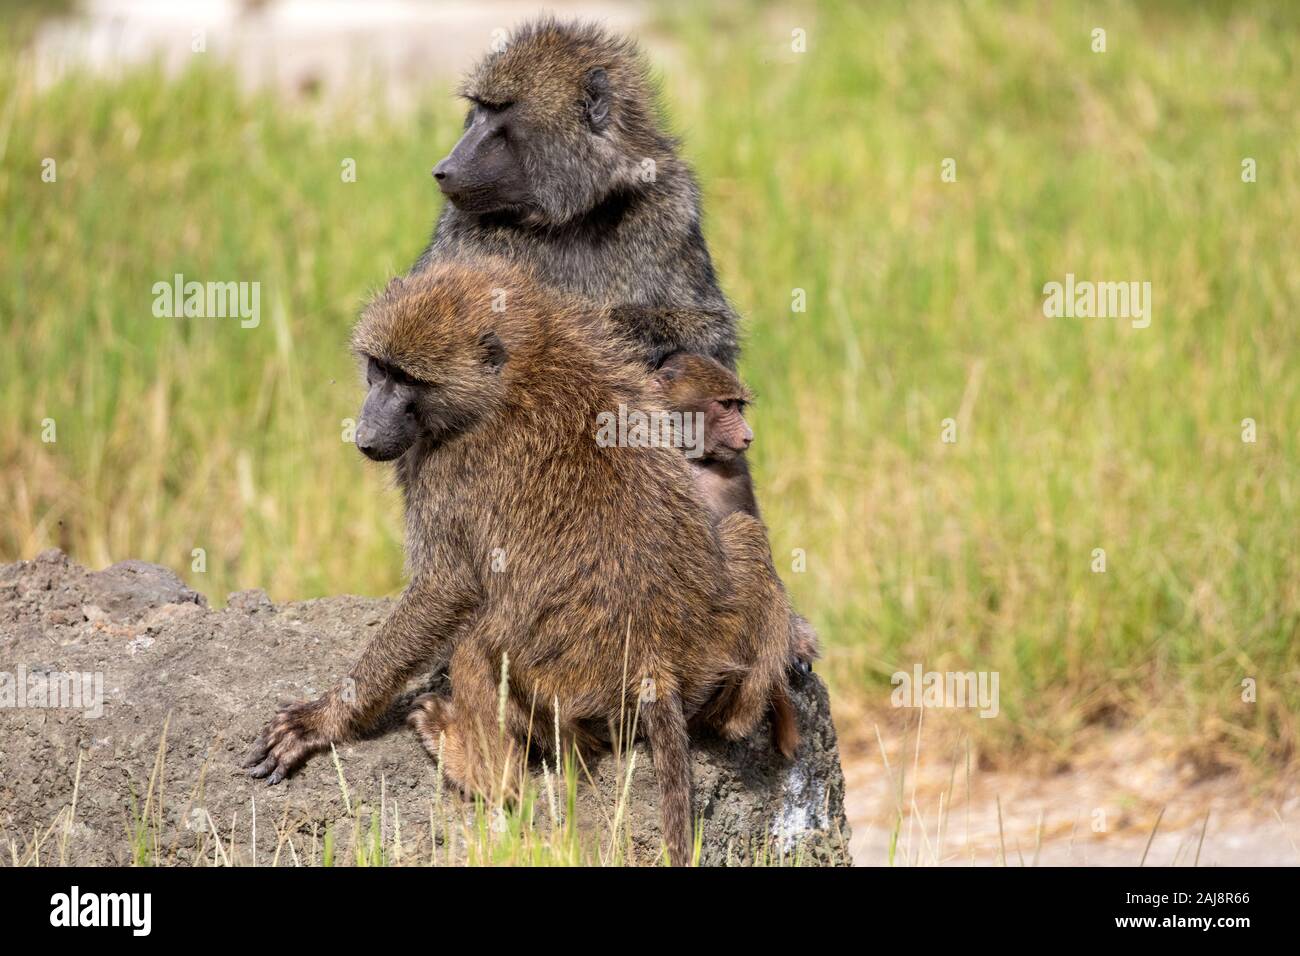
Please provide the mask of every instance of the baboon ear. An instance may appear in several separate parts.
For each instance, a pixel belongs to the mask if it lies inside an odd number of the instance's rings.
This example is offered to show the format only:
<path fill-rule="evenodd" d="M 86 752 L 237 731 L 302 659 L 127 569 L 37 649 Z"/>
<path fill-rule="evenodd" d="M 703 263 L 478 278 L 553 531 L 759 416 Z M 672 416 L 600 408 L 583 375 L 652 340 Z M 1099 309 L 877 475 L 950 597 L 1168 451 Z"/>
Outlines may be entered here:
<path fill-rule="evenodd" d="M 584 81 L 584 108 L 587 120 L 593 131 L 599 132 L 607 127 L 609 120 L 609 111 L 611 96 L 608 74 L 604 68 L 598 67 L 588 71 Z"/>
<path fill-rule="evenodd" d="M 489 331 L 482 334 L 478 340 L 483 356 L 483 360 L 491 369 L 494 373 L 499 372 L 508 359 L 508 353 L 504 345 L 495 332 Z"/>

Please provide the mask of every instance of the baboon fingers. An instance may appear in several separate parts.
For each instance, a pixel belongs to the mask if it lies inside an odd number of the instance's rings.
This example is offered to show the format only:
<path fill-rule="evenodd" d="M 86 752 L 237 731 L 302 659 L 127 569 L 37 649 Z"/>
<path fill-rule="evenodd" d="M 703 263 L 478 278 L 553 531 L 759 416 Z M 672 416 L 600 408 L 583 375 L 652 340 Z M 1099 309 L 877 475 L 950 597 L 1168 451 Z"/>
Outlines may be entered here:
<path fill-rule="evenodd" d="M 318 745 L 300 741 L 294 741 L 279 751 L 271 754 L 257 767 L 250 771 L 250 776 L 260 779 L 266 777 L 268 787 L 282 782 L 294 773 L 312 753 L 319 749 Z"/>
<path fill-rule="evenodd" d="M 242 764 L 242 768 L 251 768 L 262 762 L 265 758 L 268 751 L 269 747 L 265 734 L 261 734 L 253 743 L 248 754 Z"/>
<path fill-rule="evenodd" d="M 269 775 L 278 765 L 278 759 L 272 755 L 262 760 L 259 764 L 250 769 L 249 776 L 260 779 Z"/>
<path fill-rule="evenodd" d="M 329 742 L 318 730 L 321 708 L 319 701 L 294 704 L 281 708 L 254 742 L 244 766 L 249 776 L 258 779 L 267 778 L 269 785 L 278 784 L 292 774 L 310 755 L 323 748 Z"/>

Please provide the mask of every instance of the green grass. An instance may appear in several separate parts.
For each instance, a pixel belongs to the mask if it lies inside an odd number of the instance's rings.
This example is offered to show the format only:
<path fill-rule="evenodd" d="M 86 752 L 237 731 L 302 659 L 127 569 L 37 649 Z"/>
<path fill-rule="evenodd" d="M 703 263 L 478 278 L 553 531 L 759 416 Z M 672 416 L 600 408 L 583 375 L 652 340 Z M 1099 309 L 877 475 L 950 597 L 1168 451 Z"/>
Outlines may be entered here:
<path fill-rule="evenodd" d="M 386 779 L 371 780 L 368 793 L 353 791 L 336 748 L 329 748 L 341 797 L 334 820 L 312 820 L 286 806 L 278 821 L 263 806 L 260 843 L 256 795 L 250 800 L 251 820 L 241 821 L 238 812 L 219 822 L 201 804 L 203 773 L 188 795 L 165 794 L 163 769 L 169 752 L 165 721 L 143 796 L 132 785 L 123 796 L 124 841 L 132 866 L 359 866 L 614 866 L 667 864 L 666 850 L 661 847 L 658 858 L 634 847 L 629 821 L 629 797 L 638 757 L 646 755 L 627 746 L 630 736 L 615 742 L 617 783 L 610 806 L 598 799 L 590 808 L 596 821 L 579 824 L 578 787 L 595 785 L 584 759 L 574 749 L 522 762 L 510 795 L 503 785 L 466 803 L 445 775 L 441 750 L 435 762 L 435 782 L 424 799 L 428 817 L 402 817 L 400 800 L 389 798 Z M 46 827 L 0 846 L 12 866 L 64 866 L 79 859 L 78 812 L 82 759 L 78 757 L 70 802 L 59 807 Z M 727 852 L 732 865 L 795 867 L 808 864 L 803 847 L 782 848 L 772 839 L 751 848 Z M 690 865 L 700 865 L 705 821 L 697 816 Z M 176 825 L 177 810 L 187 824 Z M 627 716 L 634 728 L 637 714 Z"/>
<path fill-rule="evenodd" d="M 678 53 L 665 68 L 665 101 L 704 186 L 707 234 L 725 287 L 747 319 L 744 373 L 758 393 L 753 460 L 775 555 L 797 603 L 822 631 L 836 699 L 885 708 L 895 669 L 999 670 L 1002 718 L 970 724 L 998 755 L 1068 755 L 1072 732 L 1091 722 L 1148 720 L 1208 765 L 1225 758 L 1270 767 L 1294 755 L 1300 709 L 1300 447 L 1300 326 L 1294 240 L 1300 197 L 1300 12 L 1289 5 L 824 3 L 814 13 L 743 7 L 665 13 L 657 27 Z M 385 475 L 340 438 L 361 397 L 345 340 L 360 303 L 419 253 L 439 203 L 427 171 L 458 133 L 460 108 L 440 89 L 416 115 L 380 116 L 355 104 L 320 111 L 241 93 L 229 74 L 199 67 L 173 81 L 144 70 L 115 83 L 78 76 L 40 93 L 11 49 L 0 72 L 0 560 L 59 545 L 92 567 L 133 556 L 170 565 L 218 602 L 233 588 L 263 586 L 277 599 L 394 591 L 402 580 L 400 504 Z M 1082 279 L 1152 281 L 1155 317 L 1147 330 L 1113 319 L 1044 319 L 1041 288 L 1070 272 Z M 151 285 L 178 272 L 195 279 L 261 281 L 262 324 L 153 318 Z M 807 53 L 788 52 L 792 28 L 808 30 Z M 42 157 L 58 161 L 58 183 L 40 181 Z M 1241 182 L 1242 157 L 1258 161 L 1258 183 Z M 1090 51 L 1093 27 L 1107 29 L 1107 53 Z M 1258 681 L 1258 702 L 1241 702 L 1242 679 Z M 1106 549 L 1107 573 L 1090 571 L 1093 548 Z M 957 420 L 958 442 L 940 441 L 943 419 Z M 940 181 L 943 158 L 957 160 L 957 182 Z M 793 549 L 807 552 L 807 572 L 789 572 Z M 1258 442 L 1240 440 L 1245 417 L 1258 422 Z M 357 182 L 341 182 L 340 163 L 355 158 Z M 44 418 L 56 420 L 57 443 L 41 442 Z M 806 290 L 807 312 L 791 312 L 793 289 Z M 206 571 L 191 570 L 194 548 L 206 549 Z"/>

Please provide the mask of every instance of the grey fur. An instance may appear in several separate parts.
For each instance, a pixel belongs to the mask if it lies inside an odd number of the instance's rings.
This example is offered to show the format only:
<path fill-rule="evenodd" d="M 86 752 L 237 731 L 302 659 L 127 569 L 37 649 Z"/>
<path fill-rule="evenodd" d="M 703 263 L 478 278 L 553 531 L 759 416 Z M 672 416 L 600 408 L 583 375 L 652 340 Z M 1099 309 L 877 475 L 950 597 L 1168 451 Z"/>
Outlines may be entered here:
<path fill-rule="evenodd" d="M 467 96 L 497 99 L 550 96 L 551 102 L 527 103 L 530 131 L 522 161 L 539 193 L 529 210 L 472 215 L 446 202 L 430 243 L 411 271 L 421 272 L 431 263 L 484 254 L 498 255 L 533 268 L 543 282 L 600 304 L 618 306 L 613 317 L 644 346 L 646 359 L 652 366 L 674 350 L 705 354 L 734 369 L 738 352 L 737 316 L 719 286 L 701 227 L 699 188 L 688 165 L 678 155 L 676 142 L 663 131 L 644 61 L 632 43 L 588 24 L 569 24 L 542 17 L 517 29 L 503 52 L 490 54 L 466 79 L 461 91 Z M 608 117 L 596 130 L 585 124 L 591 105 L 583 99 L 583 81 L 594 73 L 609 96 Z M 653 181 L 643 181 L 639 173 L 645 160 L 653 161 Z M 574 104 L 553 101 L 567 96 L 572 89 Z"/>

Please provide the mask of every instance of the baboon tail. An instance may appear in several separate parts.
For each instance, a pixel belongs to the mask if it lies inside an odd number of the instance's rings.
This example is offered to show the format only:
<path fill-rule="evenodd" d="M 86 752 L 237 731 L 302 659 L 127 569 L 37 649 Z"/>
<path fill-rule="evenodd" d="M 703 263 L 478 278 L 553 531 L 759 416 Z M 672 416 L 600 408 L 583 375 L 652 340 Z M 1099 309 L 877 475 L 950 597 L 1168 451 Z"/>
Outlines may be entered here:
<path fill-rule="evenodd" d="M 787 760 L 793 757 L 799 742 L 799 733 L 796 723 L 796 716 L 785 686 L 778 684 L 773 691 L 771 703 L 771 716 L 773 740 L 776 747 Z"/>
<path fill-rule="evenodd" d="M 674 866 L 690 864 L 692 843 L 689 744 L 687 726 L 680 698 L 674 691 L 642 706 L 646 735 L 652 750 L 653 763 L 660 790 L 662 832 L 669 852 L 669 863 Z"/>

